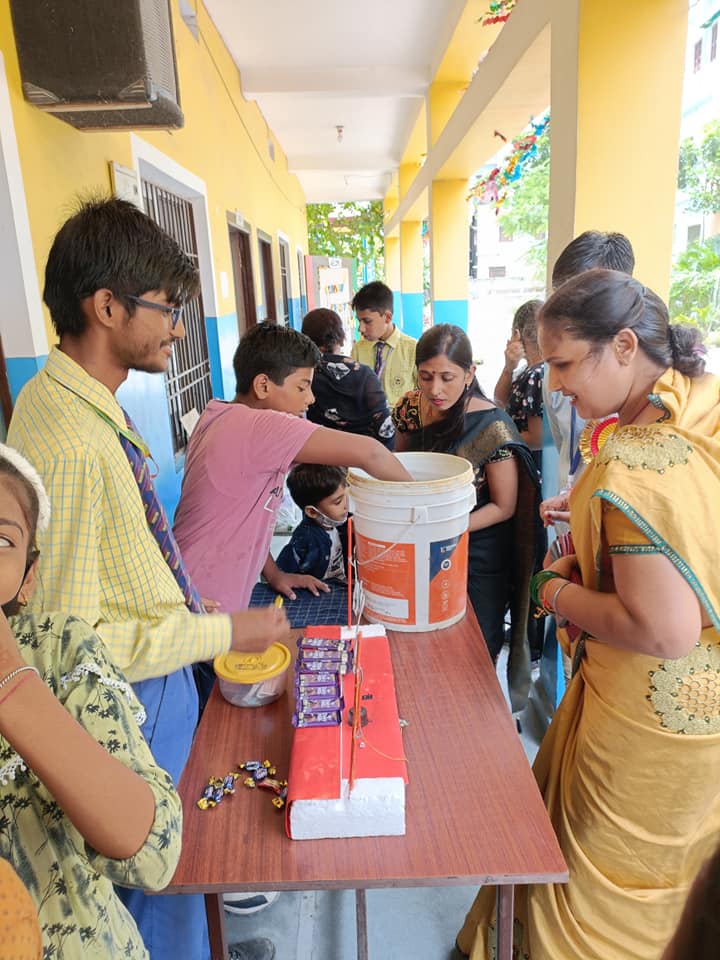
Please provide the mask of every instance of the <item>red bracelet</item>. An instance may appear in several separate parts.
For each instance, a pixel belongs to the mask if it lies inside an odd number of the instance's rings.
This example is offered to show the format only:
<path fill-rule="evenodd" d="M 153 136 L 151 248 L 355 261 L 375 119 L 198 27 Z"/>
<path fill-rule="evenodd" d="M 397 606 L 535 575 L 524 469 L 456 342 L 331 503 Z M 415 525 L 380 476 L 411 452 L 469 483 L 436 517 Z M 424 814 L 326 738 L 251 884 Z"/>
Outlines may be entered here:
<path fill-rule="evenodd" d="M 23 677 L 22 677 L 14 687 L 0 699 L 0 706 L 7 700 L 25 683 L 30 679 L 30 674 L 27 674 Z"/>

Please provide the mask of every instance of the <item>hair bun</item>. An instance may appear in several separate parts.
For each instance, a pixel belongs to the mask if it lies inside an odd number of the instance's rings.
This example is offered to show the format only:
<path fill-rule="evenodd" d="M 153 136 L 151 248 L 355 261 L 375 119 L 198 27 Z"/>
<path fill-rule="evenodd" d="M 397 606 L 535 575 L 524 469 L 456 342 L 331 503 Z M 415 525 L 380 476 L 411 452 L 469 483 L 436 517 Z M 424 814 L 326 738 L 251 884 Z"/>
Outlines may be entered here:
<path fill-rule="evenodd" d="M 669 341 L 672 354 L 673 367 L 683 374 L 693 377 L 701 375 L 705 369 L 707 351 L 698 328 L 685 324 L 670 324 L 668 328 Z"/>

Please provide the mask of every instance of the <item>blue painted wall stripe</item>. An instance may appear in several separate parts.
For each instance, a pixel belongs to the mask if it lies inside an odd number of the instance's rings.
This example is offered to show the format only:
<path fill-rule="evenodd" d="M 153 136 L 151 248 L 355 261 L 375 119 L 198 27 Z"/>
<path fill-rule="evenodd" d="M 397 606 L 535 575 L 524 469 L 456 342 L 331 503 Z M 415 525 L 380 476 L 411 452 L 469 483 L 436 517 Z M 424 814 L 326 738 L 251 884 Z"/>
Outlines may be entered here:
<path fill-rule="evenodd" d="M 301 330 L 303 317 L 307 311 L 303 309 L 302 298 L 296 297 L 289 300 L 289 324 L 292 329 Z"/>
<path fill-rule="evenodd" d="M 468 304 L 467 299 L 460 299 L 456 300 L 437 300 L 433 301 L 433 324 L 447 323 L 456 325 L 467 332 L 468 328 Z"/>
<path fill-rule="evenodd" d="M 43 368 L 47 359 L 47 355 L 43 355 L 38 357 L 6 357 L 6 366 L 10 390 L 13 403 L 16 401 L 21 389 L 37 372 Z"/>
<path fill-rule="evenodd" d="M 419 339 L 423 332 L 423 310 L 424 300 L 423 293 L 401 293 L 404 328 L 404 332 L 415 339 Z"/>
<path fill-rule="evenodd" d="M 238 326 L 237 316 L 234 312 L 214 318 L 217 331 L 218 355 L 217 361 L 220 369 L 220 386 L 213 395 L 220 399 L 231 400 L 235 397 L 236 385 L 233 364 L 233 358 L 239 342 L 240 337 Z"/>
<path fill-rule="evenodd" d="M 218 326 L 218 317 L 206 317 L 205 321 L 207 342 L 210 367 L 210 374 L 213 396 L 218 397 L 223 397 L 222 370 L 220 352 Z"/>
<path fill-rule="evenodd" d="M 154 482 L 158 495 L 168 514 L 172 519 L 179 498 L 182 475 L 183 457 L 176 458 L 173 448 L 170 424 L 170 417 L 164 375 L 130 371 L 127 379 L 119 388 L 116 395 L 119 403 L 130 415 L 149 447 L 158 470 Z"/>

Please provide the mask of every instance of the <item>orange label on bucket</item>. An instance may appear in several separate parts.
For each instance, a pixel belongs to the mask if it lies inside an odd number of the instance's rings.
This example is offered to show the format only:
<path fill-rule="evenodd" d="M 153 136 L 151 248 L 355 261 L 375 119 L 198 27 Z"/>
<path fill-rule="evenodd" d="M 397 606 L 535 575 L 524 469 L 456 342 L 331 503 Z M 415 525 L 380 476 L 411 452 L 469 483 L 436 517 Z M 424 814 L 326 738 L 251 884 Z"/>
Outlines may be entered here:
<path fill-rule="evenodd" d="M 406 543 L 396 544 L 381 541 L 363 536 L 356 532 L 357 561 L 366 599 L 366 610 L 384 622 L 411 624 L 415 622 L 415 545 Z"/>
<path fill-rule="evenodd" d="M 468 535 L 467 531 L 460 535 L 441 541 L 431 542 L 429 546 L 429 574 L 428 619 L 429 623 L 440 623 L 464 612 L 466 604 L 468 556 Z"/>

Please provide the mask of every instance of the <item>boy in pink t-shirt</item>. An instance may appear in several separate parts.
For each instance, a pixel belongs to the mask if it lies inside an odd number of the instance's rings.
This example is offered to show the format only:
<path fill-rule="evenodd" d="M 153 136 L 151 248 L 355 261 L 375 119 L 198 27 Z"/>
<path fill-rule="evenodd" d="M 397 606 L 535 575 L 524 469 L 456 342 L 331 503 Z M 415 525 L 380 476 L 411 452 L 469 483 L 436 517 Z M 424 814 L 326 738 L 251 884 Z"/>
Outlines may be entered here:
<path fill-rule="evenodd" d="M 174 531 L 186 565 L 201 594 L 216 601 L 221 610 L 242 610 L 248 606 L 252 589 L 261 571 L 273 589 L 295 600 L 294 587 L 305 587 L 316 595 L 327 586 L 313 576 L 285 573 L 278 568 L 269 553 L 276 514 L 282 499 L 284 477 L 294 461 L 359 467 L 378 479 L 404 481 L 411 479 L 401 462 L 377 440 L 319 426 L 303 418 L 314 399 L 311 387 L 314 369 L 321 359 L 315 344 L 300 332 L 266 321 L 250 329 L 241 339 L 233 361 L 238 390 L 232 403 L 212 399 L 205 409 L 189 441 L 180 500 L 175 517 Z"/>

